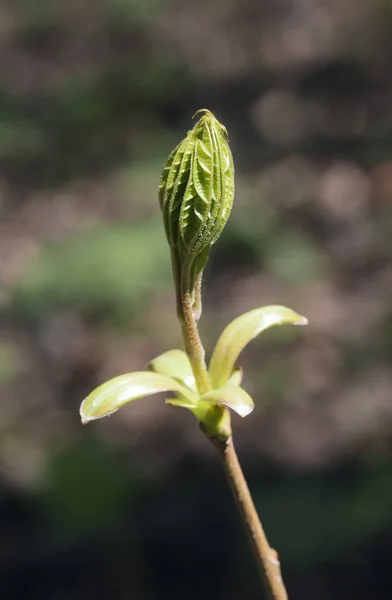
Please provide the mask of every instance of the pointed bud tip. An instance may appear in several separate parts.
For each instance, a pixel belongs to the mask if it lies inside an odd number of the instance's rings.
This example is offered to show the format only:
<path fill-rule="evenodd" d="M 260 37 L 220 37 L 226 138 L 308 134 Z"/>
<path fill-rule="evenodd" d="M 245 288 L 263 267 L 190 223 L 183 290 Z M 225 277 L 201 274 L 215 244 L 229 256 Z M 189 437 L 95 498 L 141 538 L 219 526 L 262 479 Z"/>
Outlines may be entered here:
<path fill-rule="evenodd" d="M 206 115 L 213 116 L 213 114 L 208 109 L 204 108 L 197 110 L 192 117 L 193 120 L 197 115 L 201 114 Z"/>

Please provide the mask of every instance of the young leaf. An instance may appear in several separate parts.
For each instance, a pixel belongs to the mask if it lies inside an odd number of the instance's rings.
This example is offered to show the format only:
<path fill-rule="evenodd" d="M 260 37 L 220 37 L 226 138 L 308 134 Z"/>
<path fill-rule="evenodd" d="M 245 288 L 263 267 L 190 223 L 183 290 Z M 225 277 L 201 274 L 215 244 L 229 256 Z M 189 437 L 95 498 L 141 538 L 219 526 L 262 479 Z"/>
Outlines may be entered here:
<path fill-rule="evenodd" d="M 252 399 L 246 391 L 240 387 L 232 383 L 228 383 L 223 387 L 204 394 L 199 401 L 201 403 L 209 403 L 226 406 L 234 411 L 242 417 L 248 416 L 254 407 L 254 403 Z"/>
<path fill-rule="evenodd" d="M 149 363 L 149 368 L 156 373 L 170 377 L 178 381 L 196 393 L 196 386 L 194 377 L 190 362 L 188 357 L 184 351 L 175 349 L 176 350 L 169 350 L 155 358 Z"/>
<path fill-rule="evenodd" d="M 307 324 L 307 319 L 299 315 L 290 309 L 282 306 L 266 306 L 248 312 L 233 320 L 225 329 L 221 335 L 215 347 L 210 363 L 209 371 L 214 388 L 218 388 L 225 384 L 231 376 L 239 355 L 245 346 L 260 333 L 266 329 L 275 325 L 290 324 L 299 325 L 303 325 Z"/>
<path fill-rule="evenodd" d="M 98 419 L 113 413 L 130 401 L 160 392 L 174 391 L 179 393 L 190 401 L 196 404 L 197 398 L 190 390 L 173 379 L 169 377 L 146 371 L 147 372 L 137 372 L 125 374 L 114 378 L 108 381 L 97 388 L 83 401 L 80 410 L 80 414 L 83 425 L 92 420 Z"/>
<path fill-rule="evenodd" d="M 182 396 L 182 397 L 173 398 L 169 398 L 165 400 L 165 403 L 169 405 L 183 408 L 187 408 L 191 410 L 194 410 L 196 406 L 194 402 L 190 402 L 190 400 Z"/>
<path fill-rule="evenodd" d="M 243 369 L 240 367 L 236 367 L 233 371 L 228 381 L 228 383 L 233 384 L 240 386 L 242 382 L 243 374 Z"/>

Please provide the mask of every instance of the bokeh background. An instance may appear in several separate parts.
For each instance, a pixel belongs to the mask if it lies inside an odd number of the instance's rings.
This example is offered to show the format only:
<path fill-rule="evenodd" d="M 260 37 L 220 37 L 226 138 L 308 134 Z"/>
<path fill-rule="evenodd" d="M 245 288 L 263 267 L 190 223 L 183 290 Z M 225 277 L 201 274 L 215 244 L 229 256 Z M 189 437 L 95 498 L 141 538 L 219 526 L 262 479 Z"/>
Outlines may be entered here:
<path fill-rule="evenodd" d="M 144 368 L 150 358 L 181 343 L 176 317 L 168 253 L 157 202 L 157 186 L 164 159 L 192 125 L 192 114 L 207 106 L 227 127 L 236 164 L 236 198 L 232 217 L 212 254 L 204 279 L 204 310 L 200 330 L 209 352 L 223 326 L 244 311 L 268 303 L 286 304 L 309 318 L 308 328 L 270 330 L 241 355 L 246 371 L 244 386 L 255 397 L 256 409 L 248 419 L 233 418 L 237 447 L 272 545 L 279 551 L 291 600 L 391 599 L 392 595 L 392 77 L 392 5 L 390 0 L 93 0 L 2 0 L 0 9 L 0 587 L 3 600 L 141 600 L 258 599 L 262 597 L 255 567 L 217 459 L 189 413 L 165 406 L 160 396 L 139 401 L 109 418 L 82 428 L 78 415 L 79 404 L 89 390 L 113 375 Z"/>

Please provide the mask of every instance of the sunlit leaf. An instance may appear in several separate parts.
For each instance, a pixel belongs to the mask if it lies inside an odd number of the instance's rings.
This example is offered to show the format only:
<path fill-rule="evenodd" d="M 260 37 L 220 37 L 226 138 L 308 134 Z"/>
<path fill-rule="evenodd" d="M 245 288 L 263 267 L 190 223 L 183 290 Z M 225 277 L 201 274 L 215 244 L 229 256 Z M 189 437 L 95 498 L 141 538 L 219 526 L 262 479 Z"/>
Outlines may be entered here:
<path fill-rule="evenodd" d="M 187 408 L 192 410 L 195 409 L 196 404 L 183 396 L 176 398 L 169 398 L 165 400 L 165 403 L 171 406 L 174 406 L 183 408 Z"/>
<path fill-rule="evenodd" d="M 236 367 L 233 371 L 228 381 L 228 383 L 230 383 L 239 386 L 241 385 L 243 377 L 243 369 L 240 367 Z"/>
<path fill-rule="evenodd" d="M 242 417 L 248 416 L 254 407 L 254 403 L 252 399 L 246 391 L 240 387 L 229 382 L 227 385 L 223 387 L 203 395 L 200 399 L 199 403 L 208 402 L 215 404 L 227 406 Z"/>
<path fill-rule="evenodd" d="M 156 373 L 170 377 L 185 385 L 192 390 L 196 392 L 196 385 L 189 359 L 185 352 L 181 350 L 174 349 L 166 352 L 153 359 L 149 364 L 149 368 Z"/>
<path fill-rule="evenodd" d="M 275 325 L 291 324 L 298 325 L 303 325 L 307 324 L 307 319 L 299 315 L 290 309 L 282 306 L 266 306 L 248 312 L 233 320 L 225 329 L 221 335 L 215 347 L 210 363 L 209 371 L 214 388 L 219 388 L 227 382 L 232 373 L 239 355 L 245 346 L 260 333 L 266 329 Z"/>
<path fill-rule="evenodd" d="M 113 413 L 127 403 L 142 397 L 162 392 L 171 391 L 177 392 L 190 401 L 196 402 L 195 396 L 190 390 L 173 379 L 159 374 L 147 371 L 145 372 L 137 372 L 125 374 L 114 378 L 108 381 L 97 388 L 83 401 L 80 410 L 81 419 L 84 424 L 92 420 L 98 419 Z"/>

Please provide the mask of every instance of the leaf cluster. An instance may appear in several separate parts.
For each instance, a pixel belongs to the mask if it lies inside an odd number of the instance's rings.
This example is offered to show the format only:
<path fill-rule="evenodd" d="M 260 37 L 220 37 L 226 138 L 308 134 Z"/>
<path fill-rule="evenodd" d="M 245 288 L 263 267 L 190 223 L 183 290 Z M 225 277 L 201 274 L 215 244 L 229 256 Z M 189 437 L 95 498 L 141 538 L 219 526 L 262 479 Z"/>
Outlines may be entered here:
<path fill-rule="evenodd" d="M 260 333 L 273 326 L 286 324 L 303 325 L 307 323 L 306 318 L 283 306 L 267 306 L 250 311 L 235 319 L 225 328 L 218 340 L 210 360 L 208 372 L 212 390 L 204 394 L 199 394 L 189 358 L 184 351 L 176 349 L 167 351 L 152 360 L 147 371 L 134 372 L 118 376 L 106 382 L 93 391 L 83 402 L 80 409 L 81 419 L 84 424 L 111 414 L 131 401 L 158 393 L 174 392 L 174 396 L 167 399 L 165 403 L 190 410 L 202 424 L 211 418 L 211 411 L 218 406 L 228 407 L 242 417 L 246 416 L 253 410 L 254 402 L 247 392 L 241 387 L 242 371 L 237 362 L 240 354 L 246 345 Z"/>

